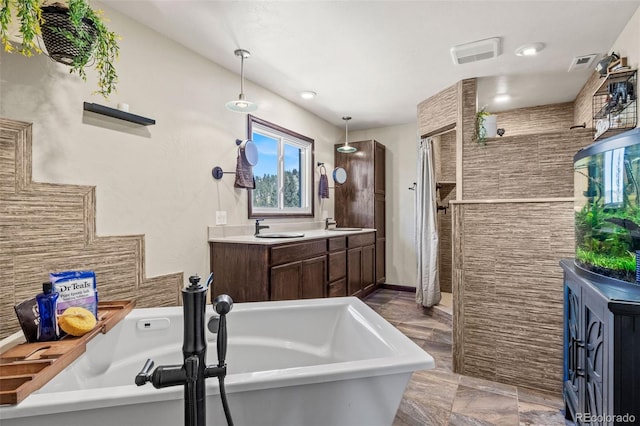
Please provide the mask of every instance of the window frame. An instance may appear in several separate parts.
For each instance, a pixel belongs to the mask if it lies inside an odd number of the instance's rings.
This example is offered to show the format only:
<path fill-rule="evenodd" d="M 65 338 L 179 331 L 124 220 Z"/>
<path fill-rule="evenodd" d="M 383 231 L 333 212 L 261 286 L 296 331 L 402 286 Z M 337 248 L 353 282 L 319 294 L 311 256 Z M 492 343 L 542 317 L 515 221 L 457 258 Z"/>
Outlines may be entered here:
<path fill-rule="evenodd" d="M 270 133 L 269 137 L 276 135 L 286 138 L 294 139 L 294 146 L 308 144 L 309 161 L 308 161 L 305 179 L 308 183 L 305 188 L 301 186 L 304 198 L 308 198 L 308 207 L 301 208 L 288 208 L 280 205 L 280 198 L 281 188 L 278 189 L 279 197 L 278 205 L 278 210 L 267 209 L 253 208 L 253 190 L 248 190 L 248 219 L 265 218 L 293 218 L 314 217 L 314 201 L 315 175 L 313 166 L 314 162 L 314 140 L 310 138 L 275 124 L 248 114 L 248 120 L 247 128 L 248 139 L 253 139 L 253 134 L 254 130 L 264 129 L 265 133 Z M 278 159 L 278 181 L 280 182 L 282 177 L 280 174 L 283 166 L 280 162 L 285 161 Z M 300 172 L 302 178 L 302 169 Z"/>

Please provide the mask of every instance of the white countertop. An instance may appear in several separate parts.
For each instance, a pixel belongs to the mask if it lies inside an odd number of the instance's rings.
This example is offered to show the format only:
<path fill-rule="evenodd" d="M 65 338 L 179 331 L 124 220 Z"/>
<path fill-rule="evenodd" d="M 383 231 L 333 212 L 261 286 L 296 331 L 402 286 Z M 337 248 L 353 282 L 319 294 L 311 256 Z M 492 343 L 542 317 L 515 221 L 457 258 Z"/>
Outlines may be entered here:
<path fill-rule="evenodd" d="M 359 231 L 349 231 L 316 229 L 297 231 L 279 231 L 276 233 L 287 233 L 292 232 L 305 234 L 303 237 L 283 238 L 259 238 L 252 235 L 241 235 L 218 237 L 210 237 L 208 241 L 211 242 L 232 243 L 249 244 L 262 244 L 267 245 L 280 244 L 292 242 L 298 242 L 308 240 L 360 234 L 374 232 L 376 229 L 368 228 L 364 228 Z M 263 231 L 261 232 L 269 234 L 269 230 Z"/>

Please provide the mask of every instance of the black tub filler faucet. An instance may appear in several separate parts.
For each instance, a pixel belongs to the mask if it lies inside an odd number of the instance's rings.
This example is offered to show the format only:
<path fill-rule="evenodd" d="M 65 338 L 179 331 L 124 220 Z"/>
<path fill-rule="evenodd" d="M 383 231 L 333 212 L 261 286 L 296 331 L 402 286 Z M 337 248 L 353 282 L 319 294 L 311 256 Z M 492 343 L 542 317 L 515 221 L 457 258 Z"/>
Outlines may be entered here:
<path fill-rule="evenodd" d="M 227 347 L 226 314 L 232 310 L 233 300 L 227 294 L 216 297 L 213 303 L 214 310 L 219 314 L 217 337 L 217 348 L 218 362 L 217 366 L 206 366 L 206 358 L 207 342 L 205 336 L 205 314 L 207 290 L 212 280 L 211 274 L 205 287 L 199 284 L 200 278 L 197 274 L 189 278 L 190 285 L 182 289 L 184 326 L 183 335 L 183 365 L 158 366 L 150 375 L 150 371 L 154 366 L 154 361 L 148 359 L 140 372 L 136 375 L 135 380 L 136 385 L 141 386 L 150 381 L 156 389 L 184 384 L 184 426 L 204 426 L 206 418 L 206 407 L 205 378 L 217 377 L 219 381 L 221 399 L 228 426 L 234 426 L 228 405 L 224 383 L 227 367 L 225 362 Z"/>

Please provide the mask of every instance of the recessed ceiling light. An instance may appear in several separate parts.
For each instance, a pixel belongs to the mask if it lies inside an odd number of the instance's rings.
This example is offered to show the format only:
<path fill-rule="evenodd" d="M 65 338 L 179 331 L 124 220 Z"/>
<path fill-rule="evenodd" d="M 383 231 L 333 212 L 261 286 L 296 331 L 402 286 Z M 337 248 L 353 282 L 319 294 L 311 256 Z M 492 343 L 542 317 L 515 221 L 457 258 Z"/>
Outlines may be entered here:
<path fill-rule="evenodd" d="M 304 91 L 300 93 L 300 96 L 304 99 L 311 99 L 315 98 L 316 94 L 316 92 L 310 91 Z"/>
<path fill-rule="evenodd" d="M 494 97 L 494 101 L 498 103 L 502 103 L 506 102 L 510 100 L 510 96 L 507 94 L 499 94 Z"/>
<path fill-rule="evenodd" d="M 544 49 L 545 45 L 542 43 L 530 43 L 519 47 L 514 53 L 518 56 L 534 56 L 542 50 Z"/>

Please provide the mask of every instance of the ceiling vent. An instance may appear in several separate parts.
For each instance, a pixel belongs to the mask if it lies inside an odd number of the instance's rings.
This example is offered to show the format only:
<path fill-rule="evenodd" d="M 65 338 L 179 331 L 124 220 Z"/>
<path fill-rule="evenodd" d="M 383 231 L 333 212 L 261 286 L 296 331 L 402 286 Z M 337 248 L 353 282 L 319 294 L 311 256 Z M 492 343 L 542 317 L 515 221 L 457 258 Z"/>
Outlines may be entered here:
<path fill-rule="evenodd" d="M 572 61 L 568 70 L 568 72 L 575 71 L 579 71 L 587 69 L 591 69 L 594 61 L 598 55 L 596 54 L 589 54 L 591 55 L 586 55 L 575 57 Z"/>
<path fill-rule="evenodd" d="M 464 44 L 455 46 L 450 49 L 450 50 L 454 64 L 458 65 L 494 58 L 500 55 L 501 39 L 497 37 Z"/>

